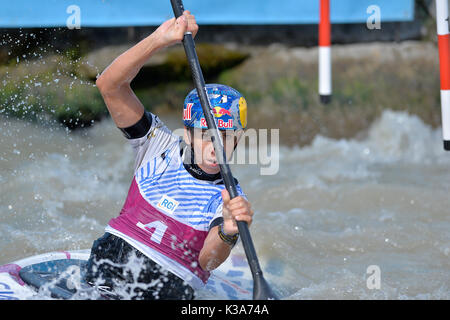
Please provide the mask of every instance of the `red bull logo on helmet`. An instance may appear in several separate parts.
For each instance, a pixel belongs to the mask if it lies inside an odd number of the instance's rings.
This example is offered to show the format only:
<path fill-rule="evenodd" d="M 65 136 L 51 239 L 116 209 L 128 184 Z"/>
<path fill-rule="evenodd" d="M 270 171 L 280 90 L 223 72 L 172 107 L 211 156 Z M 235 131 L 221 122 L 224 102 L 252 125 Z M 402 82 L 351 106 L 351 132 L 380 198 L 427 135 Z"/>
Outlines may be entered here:
<path fill-rule="evenodd" d="M 229 119 L 228 121 L 225 121 L 221 119 L 218 119 L 217 123 L 217 127 L 220 129 L 233 129 L 233 119 Z M 207 123 L 205 118 L 201 118 L 201 126 L 207 128 Z"/>
<path fill-rule="evenodd" d="M 212 110 L 215 117 L 219 118 L 225 115 L 231 116 L 231 112 L 228 110 L 224 108 L 220 107 L 214 107 Z"/>
<path fill-rule="evenodd" d="M 218 121 L 218 128 L 231 129 L 233 128 L 233 121 L 234 120 L 230 119 L 229 120 L 225 122 L 224 120 L 220 119 Z"/>
<path fill-rule="evenodd" d="M 191 120 L 191 116 L 193 103 L 187 103 L 186 107 L 183 111 L 183 120 Z"/>

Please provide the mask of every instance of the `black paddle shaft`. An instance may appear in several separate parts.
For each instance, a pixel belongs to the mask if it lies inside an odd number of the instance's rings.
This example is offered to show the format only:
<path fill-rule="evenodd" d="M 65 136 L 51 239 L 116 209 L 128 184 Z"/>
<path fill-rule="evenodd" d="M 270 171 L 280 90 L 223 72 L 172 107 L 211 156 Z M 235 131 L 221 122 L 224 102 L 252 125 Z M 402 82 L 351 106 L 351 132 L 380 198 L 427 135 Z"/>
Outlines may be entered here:
<path fill-rule="evenodd" d="M 221 174 L 225 185 L 232 199 L 238 196 L 236 184 L 229 167 L 226 161 L 226 157 L 220 132 L 219 134 L 212 112 L 202 72 L 196 51 L 194 42 L 191 32 L 186 32 L 183 39 L 183 44 L 191 70 L 194 83 L 196 88 L 209 130 L 212 134 L 211 138 L 219 165 Z M 237 225 L 254 281 L 253 295 L 253 299 L 258 300 L 277 299 L 264 278 L 258 260 L 251 236 L 246 222 L 242 221 L 237 221 Z M 170 0 L 176 18 L 182 15 L 185 10 L 183 5 L 182 0 Z"/>

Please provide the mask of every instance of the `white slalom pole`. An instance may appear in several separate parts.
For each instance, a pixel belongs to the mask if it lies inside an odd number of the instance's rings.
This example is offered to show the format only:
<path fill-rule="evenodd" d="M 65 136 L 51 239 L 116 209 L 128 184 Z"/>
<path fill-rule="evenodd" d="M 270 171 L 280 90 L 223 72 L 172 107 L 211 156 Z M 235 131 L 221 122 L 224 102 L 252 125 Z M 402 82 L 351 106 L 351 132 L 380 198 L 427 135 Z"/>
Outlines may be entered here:
<path fill-rule="evenodd" d="M 331 101 L 332 87 L 331 54 L 331 34 L 330 11 L 330 5 L 329 0 L 320 0 L 320 10 L 319 33 L 319 91 L 320 101 L 325 104 L 329 103 Z"/>
<path fill-rule="evenodd" d="M 444 150 L 450 151 L 450 34 L 450 26 L 448 6 L 448 0 L 436 0 L 436 11 L 437 31 L 439 51 L 440 66 L 441 98 L 442 127 L 443 131 Z"/>

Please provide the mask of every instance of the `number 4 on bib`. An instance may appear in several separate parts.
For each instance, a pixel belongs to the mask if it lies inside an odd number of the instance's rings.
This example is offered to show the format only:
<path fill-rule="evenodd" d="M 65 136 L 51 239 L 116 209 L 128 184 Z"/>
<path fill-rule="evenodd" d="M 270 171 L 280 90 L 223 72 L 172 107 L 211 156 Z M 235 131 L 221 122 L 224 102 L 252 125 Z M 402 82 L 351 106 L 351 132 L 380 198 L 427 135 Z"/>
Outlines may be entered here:
<path fill-rule="evenodd" d="M 140 222 L 139 221 L 136 225 L 140 228 L 150 233 L 152 233 L 150 240 L 158 244 L 160 244 L 167 228 L 167 226 L 160 221 L 153 221 L 153 222 L 146 224 L 145 225 Z"/>

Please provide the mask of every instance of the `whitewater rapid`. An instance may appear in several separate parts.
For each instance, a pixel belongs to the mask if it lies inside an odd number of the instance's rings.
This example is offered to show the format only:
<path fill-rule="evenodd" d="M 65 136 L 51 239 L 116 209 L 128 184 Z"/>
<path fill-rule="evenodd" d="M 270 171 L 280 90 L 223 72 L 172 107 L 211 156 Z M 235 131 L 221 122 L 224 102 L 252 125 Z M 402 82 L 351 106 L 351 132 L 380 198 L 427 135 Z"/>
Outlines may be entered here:
<path fill-rule="evenodd" d="M 274 284 L 285 299 L 450 299 L 450 153 L 443 151 L 441 129 L 432 129 L 416 117 L 403 112 L 386 111 L 367 130 L 354 139 L 338 140 L 317 136 L 309 146 L 289 148 L 280 144 L 279 153 L 271 159 L 279 162 L 277 173 L 270 175 L 261 175 L 261 164 L 232 165 L 233 174 L 239 181 L 256 211 L 251 233 L 267 279 L 284 279 Z M 131 182 L 133 159 L 130 147 L 110 119 L 103 120 L 92 127 L 71 132 L 61 127 L 42 126 L 19 120 L 3 117 L 0 121 L 0 265 L 33 255 L 58 250 L 73 250 L 90 248 L 93 240 L 101 236 L 108 221 L 119 213 Z M 368 266 L 378 266 L 380 273 L 380 288 L 370 288 L 368 280 L 372 275 Z M 173 129 L 180 125 L 179 117 L 160 117 Z M 244 252 L 239 243 L 234 250 Z"/>

